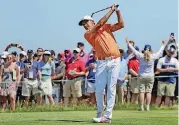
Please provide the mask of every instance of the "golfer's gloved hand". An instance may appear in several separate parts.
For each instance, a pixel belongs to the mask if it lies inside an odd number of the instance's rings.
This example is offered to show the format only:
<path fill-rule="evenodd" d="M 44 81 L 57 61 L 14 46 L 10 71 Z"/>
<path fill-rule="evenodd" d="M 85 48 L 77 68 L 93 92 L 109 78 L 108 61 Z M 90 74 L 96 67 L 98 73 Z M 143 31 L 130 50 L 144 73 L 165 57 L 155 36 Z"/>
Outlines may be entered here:
<path fill-rule="evenodd" d="M 115 5 L 115 11 L 118 11 L 119 10 L 117 5 Z"/>

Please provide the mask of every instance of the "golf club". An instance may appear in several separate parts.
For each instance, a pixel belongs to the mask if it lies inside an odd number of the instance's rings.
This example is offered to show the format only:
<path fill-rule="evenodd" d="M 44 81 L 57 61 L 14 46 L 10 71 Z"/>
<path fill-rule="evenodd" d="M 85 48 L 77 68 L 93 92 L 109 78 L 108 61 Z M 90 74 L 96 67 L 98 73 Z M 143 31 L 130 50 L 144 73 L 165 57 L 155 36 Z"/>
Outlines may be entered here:
<path fill-rule="evenodd" d="M 92 18 L 93 16 L 93 15 L 97 13 L 108 9 L 112 7 L 108 7 L 103 9 L 102 9 L 98 11 L 92 13 L 91 16 Z M 117 8 L 119 5 L 116 5 Z"/>

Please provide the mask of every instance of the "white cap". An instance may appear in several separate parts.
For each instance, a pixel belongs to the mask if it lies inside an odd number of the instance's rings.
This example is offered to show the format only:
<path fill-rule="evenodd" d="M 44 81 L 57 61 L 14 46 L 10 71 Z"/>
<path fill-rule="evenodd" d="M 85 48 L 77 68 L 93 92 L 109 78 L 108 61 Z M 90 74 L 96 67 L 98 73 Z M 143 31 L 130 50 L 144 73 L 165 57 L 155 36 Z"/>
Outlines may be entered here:
<path fill-rule="evenodd" d="M 92 53 L 88 56 L 94 56 L 94 54 Z"/>
<path fill-rule="evenodd" d="M 24 51 L 22 51 L 19 53 L 25 56 L 27 56 L 27 53 Z"/>
<path fill-rule="evenodd" d="M 79 53 L 82 51 L 78 48 L 77 48 L 72 51 L 77 51 Z"/>
<path fill-rule="evenodd" d="M 42 54 L 48 55 L 51 55 L 50 51 L 46 51 Z"/>
<path fill-rule="evenodd" d="M 9 52 L 5 51 L 3 52 L 2 53 L 1 58 L 5 58 L 4 59 L 9 55 Z"/>
<path fill-rule="evenodd" d="M 82 26 L 82 22 L 85 20 L 90 20 L 94 21 L 94 20 L 91 16 L 87 15 L 82 18 L 84 19 L 81 19 L 81 21 L 79 23 L 80 26 Z"/>

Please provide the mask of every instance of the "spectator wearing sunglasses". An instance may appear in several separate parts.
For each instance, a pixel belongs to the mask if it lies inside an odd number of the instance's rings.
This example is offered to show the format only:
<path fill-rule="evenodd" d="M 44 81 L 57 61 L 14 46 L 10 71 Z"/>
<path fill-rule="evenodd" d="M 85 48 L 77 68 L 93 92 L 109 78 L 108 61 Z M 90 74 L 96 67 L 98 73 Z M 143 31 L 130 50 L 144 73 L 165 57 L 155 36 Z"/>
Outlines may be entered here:
<path fill-rule="evenodd" d="M 157 107 L 158 105 L 159 107 L 161 102 L 162 96 L 165 96 L 165 106 L 170 106 L 170 100 L 172 96 L 173 98 L 176 84 L 176 77 L 173 75 L 177 75 L 177 74 L 179 70 L 179 63 L 177 59 L 172 56 L 175 54 L 176 48 L 175 46 L 169 46 L 171 47 L 167 50 L 166 54 L 168 54 L 164 57 L 159 59 L 157 66 L 157 70 L 160 74 L 162 76 L 171 76 L 169 77 L 159 78 L 158 81 L 157 98 L 156 103 Z"/>

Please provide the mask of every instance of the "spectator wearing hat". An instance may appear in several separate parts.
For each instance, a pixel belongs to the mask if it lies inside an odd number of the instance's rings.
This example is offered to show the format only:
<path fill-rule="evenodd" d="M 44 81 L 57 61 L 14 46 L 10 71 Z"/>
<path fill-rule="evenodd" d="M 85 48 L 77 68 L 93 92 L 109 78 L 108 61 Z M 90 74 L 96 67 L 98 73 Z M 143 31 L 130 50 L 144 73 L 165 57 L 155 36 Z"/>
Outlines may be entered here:
<path fill-rule="evenodd" d="M 120 48 L 119 49 L 121 55 L 120 70 L 120 71 L 117 83 L 118 100 L 119 105 L 120 104 L 124 104 L 124 100 L 125 102 L 124 98 L 127 92 L 126 81 L 128 73 L 128 69 L 126 61 L 126 59 L 124 59 L 124 50 Z"/>
<path fill-rule="evenodd" d="M 67 80 L 64 85 L 63 88 L 64 103 L 66 107 L 69 103 L 69 98 L 71 97 L 71 93 L 73 95 L 73 99 L 72 103 L 76 105 L 78 102 L 78 97 L 79 99 L 82 95 L 81 87 L 82 81 L 81 76 L 82 78 L 85 74 L 85 66 L 84 62 L 79 59 L 81 49 L 77 48 L 73 50 L 73 58 L 72 58 L 67 66 L 66 71 L 66 76 Z"/>
<path fill-rule="evenodd" d="M 4 64 L 6 62 L 6 58 L 9 54 L 7 51 L 3 51 L 5 52 L 2 52 L 1 59 L 3 60 L 2 64 Z"/>
<path fill-rule="evenodd" d="M 19 101 L 21 105 L 23 101 L 24 100 L 22 94 L 22 83 L 24 79 L 24 74 L 26 66 L 24 62 L 25 58 L 27 55 L 25 51 L 21 51 L 19 55 L 19 61 L 17 61 L 17 64 L 20 72 L 20 76 L 19 80 L 17 84 L 19 85 L 17 85 L 18 87 L 16 97 L 16 102 Z"/>
<path fill-rule="evenodd" d="M 149 45 L 145 45 L 144 49 L 144 53 L 142 53 L 136 50 L 129 42 L 128 38 L 126 36 L 126 43 L 127 43 L 129 47 L 139 60 L 140 61 L 139 68 L 138 78 L 139 84 L 139 89 L 140 95 L 139 93 L 140 101 L 140 109 L 138 110 L 143 111 L 144 109 L 144 100 L 145 96 L 144 96 L 146 93 L 146 110 L 149 111 L 150 109 L 151 98 L 151 94 L 154 82 L 154 61 L 159 58 L 162 54 L 165 48 L 165 43 L 167 42 L 163 40 L 162 42 L 163 44 L 158 52 L 154 54 L 151 54 L 151 46 Z"/>
<path fill-rule="evenodd" d="M 95 106 L 94 105 L 96 104 L 95 93 L 95 80 L 96 68 L 97 64 L 96 60 L 97 60 L 96 54 L 94 50 L 94 48 L 91 54 L 90 53 L 90 58 L 88 62 L 86 64 L 86 68 L 87 82 L 87 93 L 91 94 L 90 95 L 90 99 L 91 105 Z"/>
<path fill-rule="evenodd" d="M 18 60 L 18 55 L 16 51 L 14 51 L 10 54 L 12 54 L 13 62 L 17 62 Z"/>
<path fill-rule="evenodd" d="M 136 104 L 138 103 L 137 99 L 138 101 L 139 87 L 138 81 L 136 77 L 138 77 L 139 65 L 139 61 L 133 53 L 132 53 L 128 56 L 127 60 L 129 60 L 127 64 L 128 64 L 128 69 L 130 78 L 129 76 L 129 82 L 130 90 L 132 95 L 131 99 L 131 103 Z M 136 45 L 135 49 L 138 51 L 139 51 L 138 47 Z M 131 51 L 130 48 L 129 50 Z"/>
<path fill-rule="evenodd" d="M 64 61 L 64 53 L 59 53 L 57 57 L 58 61 L 58 63 L 56 67 L 56 75 L 52 77 L 52 80 L 63 80 L 65 75 L 66 69 L 66 65 Z M 63 82 L 55 82 L 53 83 L 57 84 L 57 86 L 59 90 L 59 95 L 58 93 L 59 97 L 56 98 L 59 98 L 59 102 L 62 103 L 63 101 Z"/>
<path fill-rule="evenodd" d="M 24 61 L 24 62 L 26 66 L 24 74 L 24 81 L 22 85 L 22 94 L 25 98 L 25 105 L 27 106 L 29 105 L 29 101 L 31 94 L 32 91 L 32 95 L 37 95 L 39 93 L 38 88 L 38 80 L 41 78 L 40 67 L 38 62 L 33 60 L 34 53 L 33 50 L 28 50 L 27 53 L 27 60 Z"/>
<path fill-rule="evenodd" d="M 89 55 L 86 53 L 84 51 L 85 48 L 83 47 L 85 47 L 84 44 L 85 43 L 79 42 L 77 44 L 77 49 L 78 47 L 81 51 L 80 52 L 80 59 L 86 64 L 89 59 Z"/>
<path fill-rule="evenodd" d="M 65 63 L 67 65 L 71 59 L 72 58 L 72 54 L 70 50 L 71 49 L 66 49 L 68 50 L 64 50 Z"/>
<path fill-rule="evenodd" d="M 42 61 L 39 62 L 40 67 L 41 75 L 42 76 L 39 82 L 40 84 L 39 88 L 40 92 L 40 98 L 39 102 L 41 105 L 42 101 L 42 96 L 47 96 L 50 103 L 51 104 L 52 104 L 53 106 L 54 102 L 52 95 L 52 85 L 51 76 L 52 78 L 55 74 L 55 66 L 54 62 L 50 59 L 51 55 L 50 51 L 46 50 L 45 50 L 43 54 L 43 58 Z"/>
<path fill-rule="evenodd" d="M 156 103 L 157 107 L 158 105 L 159 107 L 161 102 L 162 96 L 165 96 L 165 106 L 170 106 L 170 101 L 171 97 L 174 97 L 174 93 L 176 84 L 176 77 L 173 75 L 177 75 L 177 74 L 179 70 L 179 63 L 177 59 L 173 57 L 171 57 L 175 54 L 176 48 L 177 47 L 171 46 L 170 47 L 166 53 L 168 54 L 164 57 L 159 59 L 157 66 L 157 70 L 160 74 L 160 76 L 168 76 L 170 77 L 166 77 L 160 78 L 159 76 L 158 83 L 157 96 Z"/>
<path fill-rule="evenodd" d="M 84 63 L 85 65 L 89 59 L 89 55 L 86 53 L 84 51 L 85 48 L 83 47 L 85 47 L 83 42 L 78 42 L 77 45 L 77 49 L 78 47 L 81 51 L 80 52 L 80 57 L 79 57 Z M 86 89 L 85 90 L 86 86 L 85 81 L 83 81 L 82 86 L 82 94 L 84 98 L 87 96 Z M 84 79 L 83 77 L 82 79 Z"/>
<path fill-rule="evenodd" d="M 9 96 L 10 102 L 10 107 L 12 111 L 15 111 L 15 107 L 16 91 L 16 84 L 19 78 L 19 69 L 17 65 L 13 61 L 12 56 L 11 54 L 7 55 L 6 60 L 6 61 L 2 67 L 1 66 L 0 73 L 0 77 L 1 89 L 0 93 L 2 101 L 2 107 L 5 108 L 6 108 L 7 101 L 7 97 Z"/>

